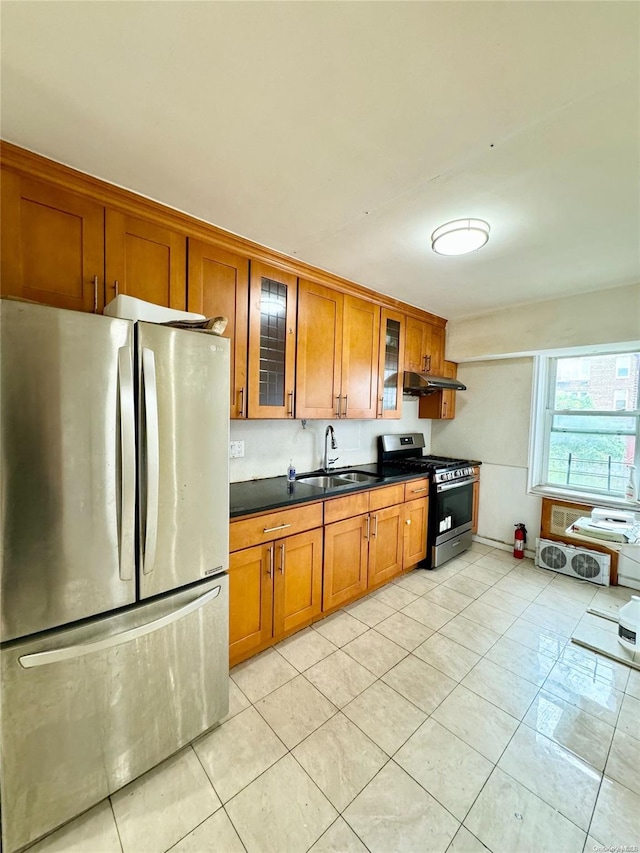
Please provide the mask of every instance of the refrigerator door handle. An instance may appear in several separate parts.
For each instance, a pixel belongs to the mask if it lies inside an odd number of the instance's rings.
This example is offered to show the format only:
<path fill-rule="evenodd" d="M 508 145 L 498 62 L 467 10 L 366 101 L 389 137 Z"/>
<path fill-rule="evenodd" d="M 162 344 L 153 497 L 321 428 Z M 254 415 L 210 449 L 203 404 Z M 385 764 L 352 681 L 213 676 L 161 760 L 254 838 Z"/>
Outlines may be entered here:
<path fill-rule="evenodd" d="M 25 655 L 19 658 L 20 665 L 24 668 L 31 668 L 71 660 L 124 644 L 155 632 L 183 618 L 204 606 L 219 596 L 222 586 L 217 586 L 203 594 L 199 596 L 187 604 L 168 614 L 143 625 L 116 634 L 71 646 Z"/>
<path fill-rule="evenodd" d="M 142 354 L 142 366 L 146 430 L 145 428 L 146 456 L 146 511 L 145 542 L 143 564 L 143 573 L 148 574 L 153 571 L 156 557 L 159 491 L 159 425 L 156 374 L 155 357 L 154 351 L 147 347 L 143 347 Z"/>
<path fill-rule="evenodd" d="M 135 495 L 136 460 L 135 455 L 135 417 L 132 354 L 130 347 L 121 347 L 118 352 L 118 368 L 120 399 L 121 483 L 121 512 L 119 536 L 119 552 L 120 580 L 125 581 L 133 580 L 134 562 Z"/>

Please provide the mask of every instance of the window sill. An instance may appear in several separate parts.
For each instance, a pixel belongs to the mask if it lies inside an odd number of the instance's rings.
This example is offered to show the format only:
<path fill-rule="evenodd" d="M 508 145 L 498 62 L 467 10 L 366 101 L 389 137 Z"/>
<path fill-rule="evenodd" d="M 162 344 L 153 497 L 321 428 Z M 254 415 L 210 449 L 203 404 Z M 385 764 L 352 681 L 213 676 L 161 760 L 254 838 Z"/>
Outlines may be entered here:
<path fill-rule="evenodd" d="M 592 506 L 612 507 L 617 509 L 636 512 L 640 512 L 640 503 L 637 501 L 629 501 L 622 498 L 614 498 L 597 494 L 593 494 L 543 486 L 536 486 L 529 489 L 527 493 L 547 498 L 554 498 L 567 502 Z"/>

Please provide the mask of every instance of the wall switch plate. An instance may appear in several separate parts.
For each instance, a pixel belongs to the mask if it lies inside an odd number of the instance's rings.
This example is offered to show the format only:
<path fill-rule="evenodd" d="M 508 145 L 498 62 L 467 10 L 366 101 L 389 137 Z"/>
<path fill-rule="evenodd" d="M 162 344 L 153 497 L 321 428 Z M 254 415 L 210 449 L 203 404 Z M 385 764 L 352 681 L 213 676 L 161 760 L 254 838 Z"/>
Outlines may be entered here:
<path fill-rule="evenodd" d="M 230 442 L 230 458 L 239 458 L 244 457 L 244 441 L 237 440 Z"/>

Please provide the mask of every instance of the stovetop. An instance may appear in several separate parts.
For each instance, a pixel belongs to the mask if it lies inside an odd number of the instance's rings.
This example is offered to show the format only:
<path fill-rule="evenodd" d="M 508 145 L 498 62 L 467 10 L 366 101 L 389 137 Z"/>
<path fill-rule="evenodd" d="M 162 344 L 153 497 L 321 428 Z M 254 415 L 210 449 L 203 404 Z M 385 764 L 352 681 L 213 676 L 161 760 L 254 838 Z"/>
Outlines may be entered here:
<path fill-rule="evenodd" d="M 473 472 L 473 462 L 469 460 L 433 455 L 423 455 L 424 439 L 423 434 L 405 434 L 379 436 L 379 462 L 383 470 L 391 472 L 398 471 L 405 473 L 424 473 L 428 475 L 436 482 L 441 482 L 471 476 Z"/>

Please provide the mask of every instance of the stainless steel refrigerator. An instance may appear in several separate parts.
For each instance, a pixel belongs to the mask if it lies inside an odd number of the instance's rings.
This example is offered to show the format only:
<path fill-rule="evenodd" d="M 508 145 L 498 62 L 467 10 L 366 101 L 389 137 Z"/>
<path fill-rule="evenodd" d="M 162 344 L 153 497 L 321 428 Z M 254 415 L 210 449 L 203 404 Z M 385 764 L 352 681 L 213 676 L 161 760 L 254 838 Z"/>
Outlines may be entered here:
<path fill-rule="evenodd" d="M 5 853 L 22 847 L 95 804 L 165 758 L 222 718 L 228 711 L 228 453 L 229 341 L 211 334 L 3 300 L 0 304 L 1 342 L 2 561 L 1 568 L 1 759 L 2 833 Z"/>

